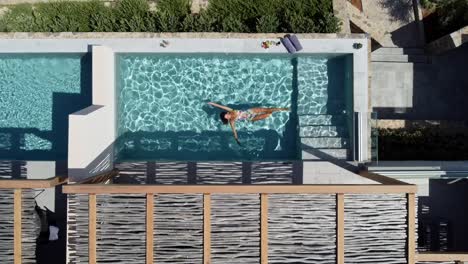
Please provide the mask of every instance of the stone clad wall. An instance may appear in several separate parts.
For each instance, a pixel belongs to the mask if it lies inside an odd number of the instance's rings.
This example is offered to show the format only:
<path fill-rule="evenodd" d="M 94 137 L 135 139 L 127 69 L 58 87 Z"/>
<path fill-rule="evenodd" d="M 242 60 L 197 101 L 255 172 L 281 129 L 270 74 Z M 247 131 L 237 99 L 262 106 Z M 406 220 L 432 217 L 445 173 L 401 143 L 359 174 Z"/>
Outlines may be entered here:
<path fill-rule="evenodd" d="M 36 243 L 40 230 L 40 222 L 35 211 L 34 190 L 30 189 L 23 189 L 22 192 L 22 249 L 22 263 L 28 264 L 32 264 L 36 263 L 35 257 Z M 0 189 L 0 262 L 7 264 L 13 263 L 14 253 L 14 189 Z"/>
<path fill-rule="evenodd" d="M 344 211 L 345 227 L 345 257 L 346 263 L 374 263 L 403 264 L 407 263 L 406 255 L 407 227 L 407 210 L 406 212 L 407 200 L 405 194 L 394 194 L 356 195 L 346 194 L 344 201 L 345 213 Z"/>
<path fill-rule="evenodd" d="M 0 227 L 0 258 L 4 264 L 12 264 L 14 255 L 13 254 L 13 250 L 14 240 L 13 236 L 14 232 L 13 215 L 13 189 L 0 189 Z"/>

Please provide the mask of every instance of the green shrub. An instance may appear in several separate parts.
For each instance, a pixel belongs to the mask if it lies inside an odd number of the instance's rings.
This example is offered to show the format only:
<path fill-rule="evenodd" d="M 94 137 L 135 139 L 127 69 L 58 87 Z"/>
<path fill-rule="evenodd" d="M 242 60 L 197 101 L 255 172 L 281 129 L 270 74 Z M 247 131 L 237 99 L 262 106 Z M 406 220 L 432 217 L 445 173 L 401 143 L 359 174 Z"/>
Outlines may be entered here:
<path fill-rule="evenodd" d="M 172 32 L 183 31 L 206 32 L 220 31 L 231 32 L 335 32 L 339 29 L 338 20 L 333 16 L 331 0 L 273 0 L 269 1 L 261 0 L 210 0 L 207 8 L 198 14 L 191 14 L 190 10 L 191 0 L 158 0 L 157 11 L 150 11 L 146 0 L 119 0 L 114 7 L 106 7 L 101 1 L 96 0 L 89 2 L 51 2 L 32 5 L 21 5 L 13 6 L 0 20 L 0 31 L 41 31 L 50 32 L 73 31 L 85 32 L 90 31 L 99 32 L 122 31 L 155 31 Z"/>
<path fill-rule="evenodd" d="M 55 32 L 64 32 L 69 31 L 86 32 L 90 31 L 90 25 L 91 15 L 98 12 L 102 9 L 105 8 L 102 2 L 96 1 L 92 1 L 88 2 L 60 2 L 40 3 L 34 6 L 34 14 L 36 21 L 36 26 L 41 29 L 46 29 L 46 31 Z"/>
<path fill-rule="evenodd" d="M 337 18 L 331 13 L 328 13 L 324 15 L 323 19 L 319 20 L 319 32 L 326 33 L 334 33 L 339 31 L 342 24 L 340 20 Z"/>
<path fill-rule="evenodd" d="M 222 31 L 225 32 L 249 32 L 249 29 L 245 23 L 238 17 L 231 15 L 227 17 L 226 16 L 222 23 Z"/>
<path fill-rule="evenodd" d="M 180 21 L 183 21 L 187 15 L 188 16 L 191 12 L 190 8 L 191 4 L 190 0 L 159 0 L 157 3 L 157 7 L 158 11 L 167 13 L 179 18 L 180 18 Z"/>
<path fill-rule="evenodd" d="M 453 31 L 454 30 L 458 29 L 458 28 L 468 24 L 468 0 L 448 0 L 440 3 L 437 7 L 437 11 L 439 15 L 439 20 L 441 25 L 445 27 L 454 27 Z"/>
<path fill-rule="evenodd" d="M 135 16 L 144 17 L 149 10 L 149 6 L 146 0 L 122 0 L 118 1 L 115 7 L 115 12 L 118 19 L 122 19 L 129 20 Z"/>
<path fill-rule="evenodd" d="M 146 31 L 151 32 L 157 32 L 159 31 L 157 14 L 153 12 L 148 12 L 145 17 L 145 19 Z"/>
<path fill-rule="evenodd" d="M 115 27 L 117 23 L 117 20 L 115 14 L 112 9 L 108 8 L 105 8 L 91 15 L 90 20 L 90 30 L 94 32 L 111 32 L 115 31 Z"/>
<path fill-rule="evenodd" d="M 270 15 L 266 15 L 257 19 L 256 30 L 257 32 L 262 33 L 272 33 L 277 32 L 279 25 L 279 21 L 277 17 Z"/>
<path fill-rule="evenodd" d="M 156 24 L 158 29 L 162 32 L 177 32 L 180 26 L 179 17 L 178 17 L 173 14 L 166 12 L 158 12 L 156 16 Z"/>
<path fill-rule="evenodd" d="M 145 19 L 149 10 L 149 6 L 146 0 L 122 0 L 117 3 L 114 11 L 116 19 L 116 26 L 115 30 L 122 32 L 139 32 L 146 31 Z"/>
<path fill-rule="evenodd" d="M 189 15 L 187 16 L 186 16 L 182 23 L 182 31 L 187 32 L 197 32 L 198 30 L 198 23 L 199 19 L 198 16 L 194 15 Z"/>
<path fill-rule="evenodd" d="M 187 32 L 210 32 L 215 31 L 215 29 L 214 25 L 216 21 L 213 17 L 209 16 L 205 11 L 203 11 L 198 14 L 187 15 L 182 23 L 182 31 Z"/>
<path fill-rule="evenodd" d="M 25 32 L 34 31 L 34 22 L 35 24 L 33 13 L 32 6 L 28 4 L 22 4 L 14 6 L 3 15 L 0 19 L 0 30 L 8 32 L 12 31 L 21 32 Z"/>
<path fill-rule="evenodd" d="M 409 129 L 379 129 L 379 159 L 384 160 L 464 160 L 468 159 L 468 130 L 450 131 L 434 127 L 420 127 Z"/>

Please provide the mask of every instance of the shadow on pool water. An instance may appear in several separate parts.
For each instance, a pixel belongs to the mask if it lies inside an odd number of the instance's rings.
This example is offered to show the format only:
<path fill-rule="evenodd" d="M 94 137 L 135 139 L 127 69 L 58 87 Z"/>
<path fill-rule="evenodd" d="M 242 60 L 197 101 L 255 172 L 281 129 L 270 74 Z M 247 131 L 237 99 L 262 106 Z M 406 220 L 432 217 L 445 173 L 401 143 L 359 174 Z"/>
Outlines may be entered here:
<path fill-rule="evenodd" d="M 116 148 L 118 152 L 116 156 L 118 161 L 157 160 L 200 161 L 229 161 L 233 160 L 240 161 L 263 160 L 295 160 L 299 158 L 299 154 L 297 150 L 297 133 L 296 124 L 290 123 L 282 136 L 278 135 L 277 131 L 265 129 L 251 132 L 238 132 L 239 139 L 241 143 L 240 147 L 235 141 L 232 132 L 228 131 L 204 131 L 200 133 L 190 131 L 168 132 L 128 132 L 120 136 L 117 141 Z"/>
<path fill-rule="evenodd" d="M 92 73 L 91 58 L 91 54 L 86 54 L 80 58 L 80 64 L 81 68 L 80 75 L 80 93 L 72 93 L 54 92 L 51 94 L 52 98 L 52 129 L 47 131 L 32 127 L 23 128 L 13 127 L 0 127 L 0 159 L 13 160 L 67 160 L 68 146 L 68 115 L 84 108 L 91 104 L 91 77 Z M 4 113 L 6 114 L 17 115 L 22 113 Z M 33 146 L 29 145 L 32 140 L 34 142 Z M 34 115 L 28 118 L 34 119 Z"/>

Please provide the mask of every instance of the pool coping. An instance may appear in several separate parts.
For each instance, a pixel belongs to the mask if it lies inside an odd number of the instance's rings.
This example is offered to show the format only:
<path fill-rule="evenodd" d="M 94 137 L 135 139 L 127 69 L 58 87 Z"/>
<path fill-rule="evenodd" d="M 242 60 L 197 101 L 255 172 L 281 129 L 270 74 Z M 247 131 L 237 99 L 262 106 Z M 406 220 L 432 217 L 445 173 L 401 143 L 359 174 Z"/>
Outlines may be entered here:
<path fill-rule="evenodd" d="M 57 33 L 49 32 L 0 32 L 0 39 L 38 39 L 42 38 L 51 39 L 68 39 L 91 38 L 276 38 L 283 37 L 286 33 L 245 33 L 223 32 L 141 32 L 55 32 Z M 314 39 L 318 38 L 333 39 L 339 38 L 344 39 L 369 38 L 368 34 L 358 33 L 297 33 L 296 35 L 300 38 Z"/>

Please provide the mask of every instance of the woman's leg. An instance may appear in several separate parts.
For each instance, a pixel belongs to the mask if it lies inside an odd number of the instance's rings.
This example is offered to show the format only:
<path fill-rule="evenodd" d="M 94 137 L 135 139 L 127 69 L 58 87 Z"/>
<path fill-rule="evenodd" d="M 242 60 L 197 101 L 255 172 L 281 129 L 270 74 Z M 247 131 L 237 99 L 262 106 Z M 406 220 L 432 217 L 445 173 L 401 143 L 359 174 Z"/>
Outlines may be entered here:
<path fill-rule="evenodd" d="M 272 113 L 278 111 L 289 111 L 289 108 L 250 108 L 249 111 L 260 114 L 265 113 Z"/>
<path fill-rule="evenodd" d="M 269 117 L 270 115 L 271 117 L 272 112 L 268 113 L 265 113 L 256 115 L 255 117 L 250 120 L 253 122 L 265 119 Z"/>

